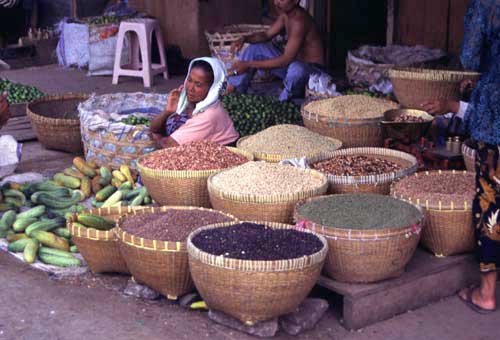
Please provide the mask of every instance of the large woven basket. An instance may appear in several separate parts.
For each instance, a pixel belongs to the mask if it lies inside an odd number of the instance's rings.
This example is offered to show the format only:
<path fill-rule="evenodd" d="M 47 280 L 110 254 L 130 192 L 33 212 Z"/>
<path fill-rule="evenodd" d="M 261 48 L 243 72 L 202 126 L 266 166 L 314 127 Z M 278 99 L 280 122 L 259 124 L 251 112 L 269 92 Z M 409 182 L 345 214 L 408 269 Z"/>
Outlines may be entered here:
<path fill-rule="evenodd" d="M 391 187 L 391 195 L 397 198 L 404 199 L 421 207 L 426 212 L 425 226 L 423 230 L 421 242 L 423 246 L 429 250 L 437 256 L 448 256 L 472 251 L 475 246 L 475 241 L 472 217 L 472 202 L 437 201 L 430 198 L 425 200 L 417 199 L 411 197 L 398 191 L 397 185 L 396 181 Z M 445 171 L 440 171 L 423 172 L 417 173 L 403 181 L 411 181 L 412 176 L 439 176 L 444 173 L 461 174 L 467 174 L 467 172 Z"/>
<path fill-rule="evenodd" d="M 194 283 L 200 294 L 210 309 L 218 310 L 230 315 L 249 325 L 295 311 L 297 307 L 307 296 L 319 277 L 328 250 L 328 246 L 324 237 L 318 236 L 324 246 L 321 250 L 311 255 L 289 260 L 261 261 L 232 259 L 212 255 L 200 250 L 192 244 L 192 238 L 202 230 L 231 226 L 235 223 L 227 223 L 208 226 L 197 230 L 190 234 L 188 241 L 189 264 Z M 265 223 L 268 227 L 283 229 L 295 228 L 289 225 L 274 223 Z"/>
<path fill-rule="evenodd" d="M 174 300 L 178 297 L 191 291 L 194 287 L 189 271 L 186 241 L 172 242 L 155 240 L 151 240 L 135 236 L 125 231 L 120 227 L 126 216 L 119 220 L 117 226 L 114 230 L 120 241 L 120 251 L 132 275 L 137 282 L 144 284 L 158 291 L 164 295 L 169 299 Z M 208 209 L 193 207 L 166 206 L 162 207 L 152 207 L 143 209 L 136 212 L 136 214 L 145 214 L 166 211 L 170 209 L 195 210 L 206 210 Z M 235 220 L 234 216 L 228 214 L 223 214 Z"/>
<path fill-rule="evenodd" d="M 326 176 L 316 170 L 306 169 L 304 171 L 316 177 L 321 178 L 321 183 L 318 187 L 305 191 L 283 195 L 255 195 L 226 192 L 221 188 L 216 187 L 213 183 L 213 177 L 217 174 L 211 175 L 208 179 L 208 190 L 211 203 L 214 209 L 227 212 L 235 216 L 241 220 L 262 221 L 282 223 L 291 223 L 293 219 L 293 213 L 295 204 L 301 200 L 325 194 L 328 188 L 328 182 Z"/>
<path fill-rule="evenodd" d="M 416 172 L 418 165 L 417 159 L 413 155 L 400 151 L 384 148 L 350 148 L 336 151 L 331 153 L 327 153 L 306 159 L 308 164 L 312 164 L 338 156 L 349 155 L 356 155 L 373 156 L 382 159 L 394 162 L 401 165 L 403 168 L 395 172 L 381 174 L 377 175 L 355 176 L 339 176 L 327 174 L 329 186 L 328 192 L 331 194 L 368 193 L 385 195 L 389 195 L 390 191 L 390 186 L 394 180 L 407 176 Z"/>
<path fill-rule="evenodd" d="M 461 149 L 465 164 L 466 170 L 472 173 L 475 173 L 476 169 L 475 168 L 476 150 L 472 144 L 473 144 L 471 140 L 467 140 L 461 144 Z"/>
<path fill-rule="evenodd" d="M 41 144 L 46 148 L 65 151 L 73 153 L 81 153 L 83 150 L 81 133 L 80 132 L 80 121 L 78 117 L 78 111 L 77 107 L 79 103 L 87 99 L 89 96 L 85 94 L 68 94 L 60 96 L 49 96 L 43 97 L 28 104 L 26 111 L 36 135 Z"/>
<path fill-rule="evenodd" d="M 138 170 L 145 185 L 153 199 L 161 205 L 190 206 L 211 208 L 207 185 L 207 180 L 210 175 L 220 172 L 223 169 L 205 170 L 155 170 L 142 166 L 139 158 L 138 163 Z M 253 160 L 252 154 L 232 147 L 228 147 L 229 150 L 242 155 L 251 161 Z"/>
<path fill-rule="evenodd" d="M 103 231 L 91 228 L 85 228 L 74 225 L 73 222 L 77 222 L 77 214 L 72 214 L 67 220 L 67 227 L 71 234 L 73 241 L 88 264 L 93 273 L 102 273 L 106 272 L 123 273 L 129 273 L 127 266 L 119 250 L 118 240 L 113 231 Z M 142 207 L 108 207 L 88 210 L 83 213 L 101 216 L 111 220 L 117 221 L 122 215 L 129 214 L 144 208 Z"/>
<path fill-rule="evenodd" d="M 229 68 L 238 60 L 237 56 L 231 53 L 230 50 L 231 44 L 244 36 L 247 36 L 257 32 L 264 32 L 271 26 L 254 24 L 238 24 L 236 25 L 230 25 L 226 26 L 219 32 L 213 32 L 205 31 L 204 34 L 207 39 L 210 51 L 212 56 L 220 60 Z M 260 71 L 255 74 L 251 82 L 258 83 L 268 82 L 274 79 L 274 77 L 270 72 L 264 71 Z M 240 51 L 241 54 L 250 45 L 246 42 Z"/>
<path fill-rule="evenodd" d="M 371 283 L 400 276 L 404 271 L 406 265 L 412 257 L 418 245 L 424 217 L 422 213 L 422 221 L 416 224 L 394 228 L 362 230 L 343 228 L 339 226 L 330 226 L 318 224 L 300 215 L 296 208 L 295 219 L 298 225 L 324 236 L 328 240 L 329 249 L 324 270 L 327 275 L 338 281 L 354 283 Z M 311 199 L 327 199 L 328 195 Z M 311 200 L 298 203 L 297 208 L 302 204 Z"/>
<path fill-rule="evenodd" d="M 255 160 L 258 161 L 262 160 L 263 161 L 276 163 L 286 159 L 306 157 L 313 157 L 325 151 L 324 150 L 314 154 L 304 155 L 296 156 L 298 155 L 286 154 L 287 153 L 281 154 L 272 154 L 261 152 L 252 152 Z M 330 151 L 334 151 L 342 147 L 342 142 L 338 140 L 333 138 L 327 137 L 334 145 Z M 239 139 L 236 145 L 238 149 L 247 151 L 240 145 L 247 139 L 252 136 L 246 136 Z"/>
<path fill-rule="evenodd" d="M 460 82 L 465 79 L 470 79 L 475 80 L 479 79 L 480 74 L 475 72 L 469 72 L 410 68 L 409 68 L 395 68 L 389 71 L 389 75 L 393 86 L 393 90 L 400 104 L 405 107 L 410 108 L 420 108 L 422 103 L 433 100 L 442 99 L 459 100 L 460 96 Z"/>
<path fill-rule="evenodd" d="M 322 135 L 342 141 L 343 147 L 347 148 L 354 147 L 375 147 L 382 146 L 383 142 L 382 130 L 380 124 L 383 119 L 383 114 L 379 117 L 373 118 L 339 117 L 333 117 L 319 114 L 308 111 L 307 106 L 309 102 L 305 102 L 301 107 L 301 115 L 305 126 L 309 129 Z"/>

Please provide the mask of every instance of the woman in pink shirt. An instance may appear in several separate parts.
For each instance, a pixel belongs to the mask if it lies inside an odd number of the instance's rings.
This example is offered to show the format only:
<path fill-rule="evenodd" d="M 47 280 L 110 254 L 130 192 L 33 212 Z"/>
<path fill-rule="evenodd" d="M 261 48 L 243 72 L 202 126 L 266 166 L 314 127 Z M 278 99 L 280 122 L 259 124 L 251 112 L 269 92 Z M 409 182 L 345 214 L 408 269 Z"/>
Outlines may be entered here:
<path fill-rule="evenodd" d="M 183 85 L 169 93 L 166 110 L 153 119 L 150 126 L 153 137 L 159 146 L 163 148 L 176 146 L 196 141 L 210 141 L 225 145 L 233 144 L 239 136 L 228 113 L 223 107 L 218 97 L 226 90 L 226 71 L 224 65 L 216 58 L 197 58 L 190 63 L 188 75 Z"/>

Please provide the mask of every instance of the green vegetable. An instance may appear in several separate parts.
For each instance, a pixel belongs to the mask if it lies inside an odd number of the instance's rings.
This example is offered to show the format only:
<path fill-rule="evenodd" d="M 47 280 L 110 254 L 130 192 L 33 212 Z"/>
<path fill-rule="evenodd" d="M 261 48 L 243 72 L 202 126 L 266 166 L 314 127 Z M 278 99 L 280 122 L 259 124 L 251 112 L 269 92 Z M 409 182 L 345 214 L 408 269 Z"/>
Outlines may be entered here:
<path fill-rule="evenodd" d="M 17 219 L 30 218 L 36 218 L 41 216 L 45 213 L 46 209 L 45 206 L 41 205 L 37 206 L 28 210 L 17 215 Z"/>
<path fill-rule="evenodd" d="M 25 238 L 13 242 L 9 244 L 8 249 L 11 252 L 23 252 L 25 247 L 27 244 L 31 239 L 29 238 Z"/>
<path fill-rule="evenodd" d="M 6 211 L 2 216 L 0 220 L 0 230 L 5 231 L 12 227 L 12 226 L 16 219 L 16 212 L 13 210 L 8 210 L 10 211 Z"/>
<path fill-rule="evenodd" d="M 41 261 L 47 264 L 63 267 L 76 266 L 80 266 L 81 264 L 80 260 L 76 258 L 71 258 L 59 256 L 48 254 L 39 254 L 39 257 Z"/>
<path fill-rule="evenodd" d="M 12 229 L 16 232 L 22 232 L 29 226 L 34 223 L 38 221 L 38 218 L 34 217 L 29 217 L 19 218 L 19 216 L 13 224 Z"/>
<path fill-rule="evenodd" d="M 0 92 L 6 91 L 8 93 L 7 97 L 7 101 L 12 104 L 19 103 L 23 103 L 30 102 L 34 100 L 38 99 L 44 96 L 45 94 L 33 86 L 31 86 L 14 83 L 6 79 L 0 79 Z"/>

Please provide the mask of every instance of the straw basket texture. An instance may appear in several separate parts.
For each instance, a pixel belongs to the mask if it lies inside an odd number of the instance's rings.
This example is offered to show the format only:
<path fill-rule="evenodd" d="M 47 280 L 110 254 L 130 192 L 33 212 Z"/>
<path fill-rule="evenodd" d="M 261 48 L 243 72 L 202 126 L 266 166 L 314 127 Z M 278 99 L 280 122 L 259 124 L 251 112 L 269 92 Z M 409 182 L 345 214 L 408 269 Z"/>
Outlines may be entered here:
<path fill-rule="evenodd" d="M 75 153 L 81 153 L 83 150 L 80 129 L 80 122 L 77 107 L 79 103 L 87 99 L 89 96 L 85 94 L 68 94 L 60 96 L 47 96 L 32 102 L 27 105 L 26 111 L 36 135 L 41 144 L 46 148 L 65 151 Z"/>
<path fill-rule="evenodd" d="M 191 206 L 211 208 L 207 185 L 207 180 L 210 175 L 220 172 L 223 169 L 205 170 L 158 170 L 147 168 L 141 165 L 140 158 L 138 161 L 138 170 L 145 185 L 153 199 L 161 205 Z M 229 150 L 244 156 L 250 161 L 254 160 L 252 154 L 232 147 L 228 147 Z"/>
<path fill-rule="evenodd" d="M 380 123 L 383 119 L 383 115 L 373 118 L 360 118 L 353 115 L 349 117 L 342 116 L 328 116 L 308 111 L 307 105 L 311 102 L 305 102 L 301 107 L 301 115 L 305 126 L 309 129 L 322 135 L 340 140 L 345 148 L 354 147 L 366 147 L 371 146 L 373 147 L 382 146 L 383 140 L 382 131 Z"/>
<path fill-rule="evenodd" d="M 425 211 L 426 217 L 421 241 L 422 245 L 437 256 L 448 256 L 472 251 L 475 246 L 475 242 L 472 218 L 472 202 L 464 202 L 444 201 L 433 199 L 429 193 L 429 199 L 416 199 L 398 191 L 398 181 L 391 186 L 391 195 L 397 198 L 400 198 L 416 204 Z M 439 176 L 444 173 L 461 174 L 467 174 L 467 172 L 444 171 L 418 172 L 414 176 Z M 404 180 L 411 182 L 412 176 Z"/>
<path fill-rule="evenodd" d="M 88 264 L 93 273 L 115 272 L 116 273 L 129 273 L 127 266 L 119 250 L 118 240 L 113 231 L 103 231 L 90 228 L 84 228 L 72 224 L 77 221 L 77 214 L 72 214 L 67 220 L 67 227 L 71 234 L 73 242 L 76 244 L 78 249 Z M 87 210 L 82 213 L 97 215 L 116 221 L 123 215 L 132 213 L 145 208 L 141 207 L 110 207 Z"/>
<path fill-rule="evenodd" d="M 453 99 L 458 100 L 460 97 L 459 85 L 462 80 L 467 79 L 477 80 L 481 74 L 474 72 L 468 72 L 441 70 L 410 68 L 395 68 L 389 71 L 389 75 L 392 83 L 394 92 L 400 104 L 408 108 L 419 108 L 422 103 L 430 100 L 443 99 Z"/>
<path fill-rule="evenodd" d="M 406 265 L 412 257 L 418 245 L 424 216 L 423 212 L 421 221 L 413 225 L 394 228 L 362 230 L 342 228 L 342 226 L 329 226 L 318 224 L 305 218 L 298 213 L 296 208 L 295 217 L 298 225 L 324 236 L 328 242 L 329 250 L 325 265 L 325 271 L 327 275 L 338 281 L 354 283 L 370 283 L 400 276 L 404 271 Z M 307 200 L 298 204 L 297 208 L 302 204 L 311 200 Z M 325 199 L 327 196 L 312 199 Z"/>
<path fill-rule="evenodd" d="M 415 173 L 418 167 L 417 159 L 413 155 L 400 151 L 383 148 L 351 148 L 339 150 L 334 152 L 322 154 L 311 158 L 307 158 L 307 163 L 312 164 L 338 156 L 349 155 L 356 155 L 371 156 L 394 162 L 401 165 L 403 168 L 395 172 L 381 174 L 377 175 L 355 176 L 339 176 L 327 174 L 329 186 L 328 193 L 332 194 L 367 193 L 389 195 L 390 191 L 390 186 L 393 181 Z"/>
<path fill-rule="evenodd" d="M 114 230 L 120 241 L 120 250 L 134 279 L 138 282 L 147 285 L 163 294 L 169 299 L 175 300 L 177 297 L 189 292 L 194 288 L 190 274 L 188 264 L 188 258 L 186 245 L 186 241 L 172 242 L 155 240 L 151 240 L 135 236 L 121 229 L 121 225 L 126 218 L 126 215 L 118 221 L 117 227 Z M 136 214 L 146 214 L 158 212 L 163 212 L 171 209 L 192 210 L 206 210 L 208 209 L 193 207 L 166 206 L 162 207 L 151 207 L 136 211 Z M 229 218 L 237 220 L 234 217 L 225 213 Z"/>
<path fill-rule="evenodd" d="M 314 254 L 291 260 L 261 261 L 232 259 L 212 255 L 197 248 L 192 242 L 193 237 L 203 230 L 230 226 L 235 223 L 227 223 L 208 226 L 197 230 L 190 234 L 188 241 L 189 264 L 194 283 L 200 294 L 210 309 L 219 310 L 238 319 L 247 325 L 252 325 L 257 322 L 267 320 L 285 314 L 293 312 L 309 293 L 319 277 L 328 250 L 328 246 L 324 237 L 318 236 L 324 246 L 321 250 Z M 283 229 L 295 228 L 294 226 L 274 223 L 263 223 L 269 227 Z"/>
<path fill-rule="evenodd" d="M 205 36 L 207 39 L 210 51 L 212 56 L 222 61 L 228 68 L 238 60 L 235 54 L 230 52 L 230 47 L 232 43 L 245 36 L 258 32 L 264 32 L 271 26 L 254 24 L 238 24 L 236 25 L 230 25 L 226 26 L 219 32 L 213 32 L 205 31 Z M 260 83 L 268 82 L 274 79 L 274 76 L 269 72 L 257 72 L 251 82 Z M 246 42 L 240 51 L 240 54 L 250 45 Z"/>
<path fill-rule="evenodd" d="M 281 154 L 272 154 L 261 152 L 252 152 L 255 160 L 258 161 L 264 161 L 268 162 L 277 163 L 285 159 L 297 158 L 306 157 L 313 157 L 323 152 L 329 151 L 332 152 L 342 147 L 342 142 L 338 140 L 333 138 L 327 137 L 333 144 L 329 150 L 322 150 L 314 154 L 305 155 Z M 242 146 L 242 142 L 252 136 L 247 136 L 239 139 L 236 145 L 238 149 L 246 151 L 251 153 Z"/>
<path fill-rule="evenodd" d="M 293 219 L 293 213 L 295 204 L 301 200 L 325 194 L 328 188 L 328 182 L 326 176 L 316 170 L 305 169 L 304 171 L 316 177 L 321 179 L 321 184 L 316 187 L 305 191 L 283 195 L 263 195 L 234 193 L 225 191 L 223 188 L 219 188 L 213 184 L 213 179 L 215 175 L 211 175 L 208 179 L 208 190 L 211 202 L 214 209 L 227 212 L 232 214 L 241 220 L 262 221 L 282 223 L 291 223 Z"/>
<path fill-rule="evenodd" d="M 475 165 L 476 151 L 473 147 L 469 145 L 469 141 L 465 142 L 461 144 L 461 149 L 465 164 L 466 170 L 472 173 L 475 173 L 476 169 L 475 170 Z"/>

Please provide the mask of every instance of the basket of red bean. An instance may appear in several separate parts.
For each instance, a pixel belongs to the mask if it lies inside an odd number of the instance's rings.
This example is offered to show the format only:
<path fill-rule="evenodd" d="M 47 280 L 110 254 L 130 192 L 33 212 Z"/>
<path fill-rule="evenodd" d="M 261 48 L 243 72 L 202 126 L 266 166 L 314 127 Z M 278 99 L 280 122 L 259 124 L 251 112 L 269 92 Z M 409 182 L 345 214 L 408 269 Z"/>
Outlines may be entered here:
<path fill-rule="evenodd" d="M 207 187 L 207 180 L 209 176 L 222 170 L 243 164 L 253 159 L 253 154 L 234 148 L 222 146 L 213 142 L 201 141 L 166 149 L 158 150 L 140 158 L 137 163 L 137 167 L 144 184 L 153 198 L 161 205 L 173 205 L 188 206 L 211 207 Z"/>

